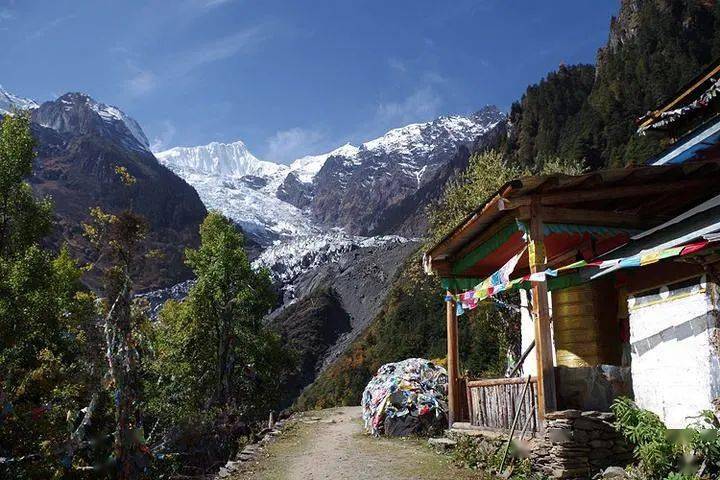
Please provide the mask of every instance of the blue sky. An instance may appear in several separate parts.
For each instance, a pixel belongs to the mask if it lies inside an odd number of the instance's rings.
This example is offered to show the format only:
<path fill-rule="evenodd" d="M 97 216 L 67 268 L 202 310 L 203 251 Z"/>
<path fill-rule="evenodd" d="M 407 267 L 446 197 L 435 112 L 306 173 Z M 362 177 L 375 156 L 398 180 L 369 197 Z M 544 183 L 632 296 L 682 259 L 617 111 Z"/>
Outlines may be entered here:
<path fill-rule="evenodd" d="M 116 105 L 137 119 L 156 148 L 242 139 L 257 156 L 284 163 L 305 154 L 320 153 L 347 142 L 360 143 L 404 124 L 429 120 L 441 114 L 468 113 L 490 103 L 505 109 L 531 84 L 562 63 L 593 63 L 597 50 L 607 38 L 610 19 L 620 6 L 618 0 L 453 0 L 354 0 L 285 0 L 66 1 L 0 0 L 0 83 L 11 92 L 43 101 L 69 91 L 82 91 L 105 103 Z"/>

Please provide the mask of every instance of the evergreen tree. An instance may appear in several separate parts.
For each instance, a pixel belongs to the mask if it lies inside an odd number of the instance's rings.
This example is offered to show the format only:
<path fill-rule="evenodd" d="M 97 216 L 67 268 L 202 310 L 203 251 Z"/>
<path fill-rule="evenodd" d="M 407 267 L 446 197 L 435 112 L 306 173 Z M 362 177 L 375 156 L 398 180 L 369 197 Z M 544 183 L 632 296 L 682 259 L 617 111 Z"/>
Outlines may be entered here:
<path fill-rule="evenodd" d="M 85 441 L 77 432 L 76 420 L 82 407 L 86 406 L 92 397 L 95 362 L 87 356 L 93 349 L 87 342 L 96 334 L 93 323 L 93 297 L 83 289 L 80 283 L 80 270 L 64 248 L 57 257 L 42 247 L 40 243 L 51 227 L 51 205 L 49 200 L 35 200 L 29 186 L 23 179 L 32 171 L 34 141 L 31 134 L 29 118 L 24 114 L 6 115 L 0 122 L 0 455 L 0 476 L 7 478 L 49 478 L 61 475 L 84 461 L 69 443 Z"/>
<path fill-rule="evenodd" d="M 636 119 L 674 95 L 680 87 L 689 81 L 720 55 L 720 9 L 717 2 L 674 0 L 624 0 L 617 19 L 612 22 L 609 42 L 599 53 L 596 67 L 584 65 L 562 66 L 539 83 L 528 88 L 520 101 L 513 104 L 510 115 L 512 127 L 504 151 L 510 161 L 522 167 L 533 167 L 543 155 L 558 156 L 569 162 L 575 162 L 592 168 L 617 167 L 644 162 L 664 147 L 658 138 L 636 135 Z"/>
<path fill-rule="evenodd" d="M 221 454 L 227 455 L 232 446 L 240 424 L 265 417 L 279 398 L 284 373 L 292 368 L 291 356 L 282 348 L 278 337 L 263 326 L 262 319 L 274 305 L 275 299 L 267 271 L 253 271 L 244 248 L 244 239 L 231 222 L 218 213 L 210 213 L 200 227 L 201 243 L 199 248 L 186 250 L 187 262 L 198 279 L 183 302 L 168 301 L 163 307 L 155 337 L 155 360 L 151 368 L 158 381 L 152 387 L 151 411 L 167 432 L 165 449 L 197 450 L 197 459 L 215 448 L 222 450 Z M 221 445 L 197 444 L 205 434 L 202 429 L 212 430 L 216 438 L 226 435 Z"/>

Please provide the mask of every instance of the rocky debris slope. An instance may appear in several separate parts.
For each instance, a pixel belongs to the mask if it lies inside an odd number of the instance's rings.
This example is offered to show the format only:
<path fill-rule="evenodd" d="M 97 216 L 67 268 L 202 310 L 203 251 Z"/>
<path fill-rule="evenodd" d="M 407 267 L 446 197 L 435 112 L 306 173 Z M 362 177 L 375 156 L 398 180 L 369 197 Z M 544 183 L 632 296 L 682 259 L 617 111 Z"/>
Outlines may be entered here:
<path fill-rule="evenodd" d="M 295 351 L 298 361 L 296 373 L 289 378 L 283 387 L 283 405 L 288 407 L 306 386 L 312 383 L 321 370 L 328 351 L 337 341 L 339 337 L 352 329 L 349 316 L 342 306 L 336 293 L 329 287 L 318 290 L 289 306 L 281 313 L 275 316 L 269 323 L 272 329 L 279 333 L 285 345 Z"/>
<path fill-rule="evenodd" d="M 297 298 L 302 298 L 319 289 L 331 287 L 337 296 L 344 311 L 348 313 L 351 329 L 340 336 L 328 350 L 324 359 L 322 369 L 337 359 L 346 349 L 366 328 L 379 313 L 387 294 L 400 268 L 405 263 L 405 259 L 417 249 L 419 242 L 409 241 L 404 243 L 389 243 L 382 245 L 360 248 L 346 253 L 335 262 L 326 264 L 314 270 L 306 272 L 299 276 L 294 284 L 294 292 Z"/>
<path fill-rule="evenodd" d="M 390 286 L 405 258 L 417 248 L 418 242 L 407 241 L 360 247 L 343 253 L 335 260 L 304 272 L 294 280 L 292 294 L 297 297 L 272 313 L 265 321 L 283 335 L 287 342 L 297 353 L 301 362 L 302 371 L 288 383 L 292 399 L 308 385 L 330 364 L 342 354 L 350 343 L 359 336 L 378 313 Z"/>

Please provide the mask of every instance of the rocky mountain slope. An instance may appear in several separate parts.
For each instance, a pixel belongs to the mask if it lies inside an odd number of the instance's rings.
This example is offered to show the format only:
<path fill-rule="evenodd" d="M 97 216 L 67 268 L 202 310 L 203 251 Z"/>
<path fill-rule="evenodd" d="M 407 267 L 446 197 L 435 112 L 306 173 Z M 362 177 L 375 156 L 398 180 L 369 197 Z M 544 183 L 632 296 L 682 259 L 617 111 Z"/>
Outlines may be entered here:
<path fill-rule="evenodd" d="M 140 290 L 172 285 L 189 277 L 190 272 L 184 265 L 182 257 L 184 248 L 198 243 L 198 228 L 207 211 L 193 188 L 158 162 L 150 151 L 147 139 L 137 122 L 117 108 L 103 104 L 82 93 L 69 93 L 40 105 L 0 90 L 0 112 L 8 113 L 16 109 L 30 110 L 33 132 L 37 140 L 37 155 L 30 183 L 37 196 L 48 196 L 53 200 L 57 226 L 51 241 L 56 246 L 67 244 L 76 258 L 86 262 L 93 257 L 92 249 L 82 236 L 82 222 L 88 221 L 90 208 L 97 206 L 114 213 L 130 206 L 149 221 L 148 247 L 159 251 L 159 256 L 148 260 L 137 285 Z M 137 181 L 132 187 L 125 186 L 115 171 L 116 166 L 123 166 Z M 92 288 L 101 285 L 97 274 L 90 273 L 85 280 Z"/>
<path fill-rule="evenodd" d="M 322 224 L 340 227 L 353 234 L 365 235 L 395 233 L 389 226 L 401 224 L 397 220 L 388 224 L 387 220 L 393 216 L 401 217 L 414 211 L 418 205 L 407 201 L 429 184 L 435 184 L 435 177 L 455 156 L 461 147 L 470 147 L 481 137 L 491 131 L 504 120 L 504 116 L 495 106 L 489 106 L 470 116 L 445 116 L 427 123 L 414 124 L 392 130 L 379 138 L 362 144 L 354 155 L 337 155 L 329 158 L 314 180 L 314 194 L 310 207 L 313 217 Z"/>
<path fill-rule="evenodd" d="M 0 115 L 12 113 L 15 110 L 31 110 L 40 106 L 33 100 L 21 97 L 20 97 L 6 90 L 0 84 Z"/>

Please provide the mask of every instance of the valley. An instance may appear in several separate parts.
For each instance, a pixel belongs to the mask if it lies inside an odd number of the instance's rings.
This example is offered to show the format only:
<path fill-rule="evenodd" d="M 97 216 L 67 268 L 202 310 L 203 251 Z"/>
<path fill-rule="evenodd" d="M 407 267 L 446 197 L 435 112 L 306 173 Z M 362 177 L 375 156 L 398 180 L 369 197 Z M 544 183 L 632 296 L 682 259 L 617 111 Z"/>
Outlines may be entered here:
<path fill-rule="evenodd" d="M 425 209 L 440 196 L 444 183 L 467 165 L 469 152 L 494 145 L 505 130 L 505 115 L 490 105 L 470 115 L 443 116 L 430 121 L 398 127 L 357 147 L 347 144 L 324 154 L 306 156 L 286 164 L 258 159 L 242 141 L 173 148 L 153 153 L 140 124 L 116 107 L 108 106 L 77 92 L 40 104 L 2 90 L 3 113 L 16 109 L 30 111 L 39 140 L 40 159 L 30 183 L 38 195 L 51 195 L 57 202 L 58 229 L 54 230 L 55 245 L 66 244 L 88 261 L 88 245 L 77 226 L 86 220 L 94 201 L 111 210 L 134 204 L 151 224 L 150 242 L 164 250 L 164 255 L 148 266 L 139 292 L 149 301 L 153 319 L 167 299 L 182 300 L 194 284 L 183 263 L 183 248 L 197 244 L 196 232 L 205 211 L 217 211 L 229 218 L 245 235 L 247 249 L 255 269 L 267 269 L 279 296 L 275 307 L 264 321 L 298 352 L 305 367 L 289 384 L 284 397 L 287 405 L 361 335 L 379 311 L 400 268 L 420 244 L 427 228 Z M 125 166 L 138 180 L 131 194 L 120 194 L 121 186 L 113 187 L 112 162 Z M 329 317 L 325 308 L 307 308 L 321 298 L 337 311 Z M 97 288 L 99 279 L 89 276 L 86 282 Z M 89 164 L 95 155 L 103 162 Z"/>

